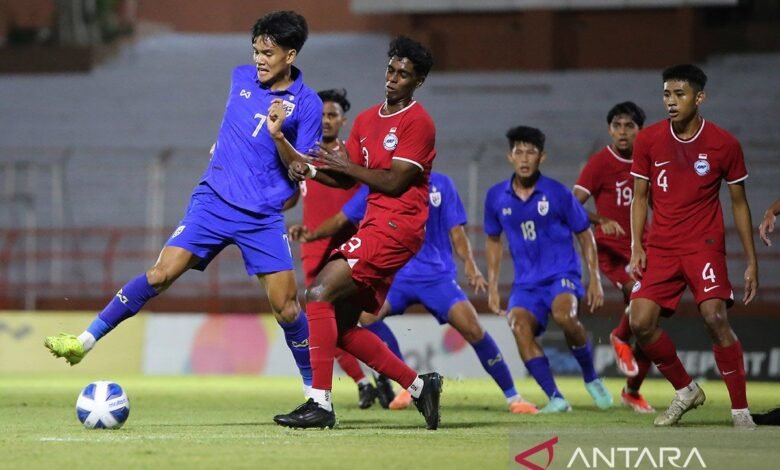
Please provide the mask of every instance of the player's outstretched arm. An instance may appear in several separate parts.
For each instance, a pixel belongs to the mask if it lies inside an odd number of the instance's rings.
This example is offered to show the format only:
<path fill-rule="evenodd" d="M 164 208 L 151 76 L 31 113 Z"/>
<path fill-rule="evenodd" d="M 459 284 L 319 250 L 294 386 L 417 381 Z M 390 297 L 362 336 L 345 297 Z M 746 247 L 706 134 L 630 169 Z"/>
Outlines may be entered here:
<path fill-rule="evenodd" d="M 602 216 L 586 207 L 586 210 L 590 223 L 594 225 L 600 225 L 602 231 L 605 235 L 616 236 L 625 236 L 625 229 L 616 221 Z M 574 187 L 573 192 L 574 195 L 580 203 L 584 206 L 590 197 L 588 193 L 579 187 Z"/>
<path fill-rule="evenodd" d="M 589 271 L 589 282 L 587 292 L 587 304 L 592 314 L 603 306 L 604 298 L 604 294 L 598 267 L 598 261 L 597 250 L 594 236 L 591 229 L 586 229 L 576 235 L 584 258 Z"/>
<path fill-rule="evenodd" d="M 780 199 L 778 199 L 765 211 L 763 219 L 759 227 L 759 236 L 766 246 L 771 246 L 772 244 L 768 235 L 774 231 L 776 221 L 776 217 L 780 212 Z"/>
<path fill-rule="evenodd" d="M 464 263 L 464 269 L 470 286 L 474 288 L 474 293 L 487 292 L 487 282 L 475 262 L 470 242 L 466 234 L 464 225 L 456 225 L 450 229 L 449 234 L 455 252 Z"/>
<path fill-rule="evenodd" d="M 499 280 L 501 261 L 503 254 L 503 246 L 500 235 L 498 236 L 488 236 L 486 240 L 486 256 L 488 267 L 488 306 L 493 313 L 500 315 L 505 315 L 506 311 L 501 309 L 501 299 L 498 286 Z"/>
<path fill-rule="evenodd" d="M 758 276 L 757 260 L 752 230 L 752 221 L 751 214 L 745 191 L 744 180 L 740 182 L 728 185 L 732 204 L 732 210 L 735 223 L 743 248 L 747 261 L 747 266 L 744 277 L 745 283 L 745 291 L 743 297 L 743 301 L 746 305 L 750 303 L 756 295 L 759 283 Z"/>
<path fill-rule="evenodd" d="M 303 225 L 292 225 L 288 230 L 288 234 L 292 240 L 305 243 L 329 237 L 334 235 L 351 222 L 343 212 L 339 212 L 322 222 L 318 227 L 311 231 Z"/>
<path fill-rule="evenodd" d="M 646 254 L 642 245 L 647 215 L 648 199 L 648 192 L 649 184 L 647 180 L 639 177 L 634 177 L 634 195 L 631 204 L 631 259 L 629 265 L 629 273 L 635 281 L 641 279 L 643 271 L 646 267 Z"/>

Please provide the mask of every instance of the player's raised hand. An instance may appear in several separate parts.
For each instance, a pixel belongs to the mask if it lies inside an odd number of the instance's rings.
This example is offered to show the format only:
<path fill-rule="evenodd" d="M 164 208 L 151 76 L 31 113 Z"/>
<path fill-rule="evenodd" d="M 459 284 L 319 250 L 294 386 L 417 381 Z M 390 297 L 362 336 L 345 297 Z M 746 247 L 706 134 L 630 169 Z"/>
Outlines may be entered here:
<path fill-rule="evenodd" d="M 748 265 L 744 275 L 745 285 L 745 291 L 743 297 L 743 303 L 746 305 L 750 303 L 755 297 L 757 293 L 758 285 L 758 273 L 756 265 Z"/>
<path fill-rule="evenodd" d="M 610 219 L 604 218 L 599 224 L 602 231 L 605 235 L 612 236 L 623 236 L 626 234 L 624 229 L 620 225 L 617 221 Z"/>
<path fill-rule="evenodd" d="M 301 224 L 293 224 L 288 229 L 288 235 L 290 239 L 304 243 L 309 242 L 311 233 L 308 228 Z"/>
<path fill-rule="evenodd" d="M 772 246 L 769 234 L 773 232 L 775 227 L 776 221 L 776 215 L 771 211 L 767 211 L 765 215 L 763 220 L 759 226 L 759 234 L 761 239 L 766 246 Z"/>
<path fill-rule="evenodd" d="M 639 281 L 643 276 L 643 272 L 646 267 L 646 253 L 643 248 L 641 246 L 634 248 L 632 246 L 632 251 L 629 266 L 629 274 L 635 281 Z"/>
<path fill-rule="evenodd" d="M 604 300 L 604 293 L 603 288 L 600 282 L 592 282 L 588 285 L 587 294 L 587 304 L 591 314 L 598 310 L 603 306 Z"/>
<path fill-rule="evenodd" d="M 266 125 L 270 134 L 275 137 L 282 134 L 282 125 L 286 117 L 286 111 L 280 98 L 277 98 L 272 101 L 268 109 Z"/>
<path fill-rule="evenodd" d="M 353 165 L 347 152 L 345 146 L 337 142 L 333 148 L 327 148 L 322 142 L 317 142 L 319 148 L 313 149 L 313 154 L 320 158 L 318 167 L 327 170 L 331 170 L 342 173 L 347 173 L 350 166 Z"/>
<path fill-rule="evenodd" d="M 498 292 L 498 287 L 496 286 L 488 289 L 488 306 L 491 311 L 492 312 L 497 315 L 506 315 L 507 312 L 500 307 L 501 300 L 500 296 Z"/>

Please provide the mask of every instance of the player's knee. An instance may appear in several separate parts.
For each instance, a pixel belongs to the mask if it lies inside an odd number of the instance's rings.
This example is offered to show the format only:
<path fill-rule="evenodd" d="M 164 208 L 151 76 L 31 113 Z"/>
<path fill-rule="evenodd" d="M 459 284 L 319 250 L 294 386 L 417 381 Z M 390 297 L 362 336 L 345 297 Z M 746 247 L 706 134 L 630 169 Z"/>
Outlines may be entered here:
<path fill-rule="evenodd" d="M 328 301 L 326 294 L 327 291 L 325 287 L 320 284 L 315 283 L 306 289 L 305 296 L 306 303 L 313 302 L 323 302 Z"/>
<path fill-rule="evenodd" d="M 726 314 L 725 309 L 712 308 L 707 309 L 701 308 L 701 314 L 706 325 L 713 331 L 730 330 L 730 326 Z"/>
<path fill-rule="evenodd" d="M 652 335 L 654 328 L 654 323 L 647 318 L 642 316 L 636 315 L 630 315 L 629 320 L 629 324 L 632 332 L 636 337 L 640 339 L 648 337 Z"/>
<path fill-rule="evenodd" d="M 177 277 L 163 266 L 155 265 L 146 272 L 147 281 L 151 287 L 159 293 L 167 289 L 175 280 Z"/>
<path fill-rule="evenodd" d="M 484 331 L 479 323 L 474 323 L 460 328 L 459 331 L 463 337 L 468 343 L 472 344 L 478 342 L 484 338 Z"/>

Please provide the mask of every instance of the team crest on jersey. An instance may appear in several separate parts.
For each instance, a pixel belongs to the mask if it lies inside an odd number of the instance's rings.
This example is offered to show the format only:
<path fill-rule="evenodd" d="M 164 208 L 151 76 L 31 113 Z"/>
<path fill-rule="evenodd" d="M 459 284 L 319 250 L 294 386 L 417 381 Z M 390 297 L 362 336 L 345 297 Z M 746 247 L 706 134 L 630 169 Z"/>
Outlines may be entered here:
<path fill-rule="evenodd" d="M 432 186 L 430 194 L 430 202 L 434 207 L 438 207 L 441 205 L 442 199 L 441 193 L 439 192 L 435 186 Z"/>
<path fill-rule="evenodd" d="M 632 288 L 632 293 L 634 293 L 638 292 L 641 288 L 641 282 L 639 281 L 637 281 Z"/>
<path fill-rule="evenodd" d="M 384 137 L 383 141 L 383 145 L 386 150 L 390 151 L 394 150 L 397 146 L 399 140 L 393 130 Z"/>
<path fill-rule="evenodd" d="M 694 168 L 696 172 L 699 176 L 703 176 L 707 175 L 710 171 L 710 165 L 707 160 L 699 159 L 694 164 Z"/>
<path fill-rule="evenodd" d="M 549 212 L 549 201 L 544 198 L 538 202 L 537 207 L 537 208 L 539 215 L 544 216 Z"/>
<path fill-rule="evenodd" d="M 284 108 L 286 113 L 286 117 L 289 117 L 292 113 L 295 107 L 295 104 L 290 102 L 291 101 L 283 100 L 282 103 L 283 108 Z"/>

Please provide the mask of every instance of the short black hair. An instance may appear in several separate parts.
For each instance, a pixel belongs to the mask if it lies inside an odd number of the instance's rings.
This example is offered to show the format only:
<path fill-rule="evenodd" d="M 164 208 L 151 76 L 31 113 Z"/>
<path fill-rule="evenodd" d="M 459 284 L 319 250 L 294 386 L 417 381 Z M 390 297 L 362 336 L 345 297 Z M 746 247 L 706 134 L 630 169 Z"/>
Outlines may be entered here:
<path fill-rule="evenodd" d="M 415 72 L 418 76 L 426 78 L 433 65 L 433 58 L 430 50 L 418 42 L 406 36 L 400 35 L 390 42 L 388 53 L 388 58 L 396 57 L 409 59 L 413 63 Z"/>
<path fill-rule="evenodd" d="M 339 104 L 345 113 L 349 110 L 351 106 L 350 102 L 346 98 L 347 93 L 346 89 L 343 88 L 339 89 L 328 89 L 319 91 L 318 95 L 323 102 L 334 102 Z"/>
<path fill-rule="evenodd" d="M 633 102 L 629 101 L 625 101 L 617 104 L 610 109 L 607 115 L 607 123 L 610 124 L 615 117 L 619 115 L 627 115 L 636 123 L 638 127 L 642 128 L 646 118 L 645 112 L 637 105 Z"/>
<path fill-rule="evenodd" d="M 276 11 L 265 15 L 257 20 L 252 30 L 252 42 L 254 43 L 258 36 L 266 36 L 276 44 L 289 50 L 295 49 L 299 54 L 308 36 L 308 26 L 304 17 L 296 12 L 292 11 Z"/>
<path fill-rule="evenodd" d="M 537 147 L 540 153 L 544 151 L 545 135 L 543 132 L 536 128 L 525 126 L 518 126 L 509 129 L 506 133 L 506 137 L 508 138 L 510 151 L 511 151 L 516 143 L 521 142 L 531 144 Z"/>
<path fill-rule="evenodd" d="M 670 67 L 664 70 L 662 74 L 663 81 L 664 83 L 671 80 L 680 80 L 687 81 L 696 91 L 700 91 L 704 90 L 707 80 L 706 74 L 697 66 L 690 64 L 682 64 Z"/>

